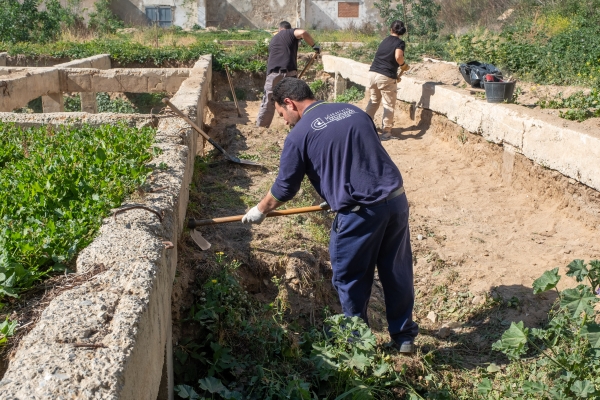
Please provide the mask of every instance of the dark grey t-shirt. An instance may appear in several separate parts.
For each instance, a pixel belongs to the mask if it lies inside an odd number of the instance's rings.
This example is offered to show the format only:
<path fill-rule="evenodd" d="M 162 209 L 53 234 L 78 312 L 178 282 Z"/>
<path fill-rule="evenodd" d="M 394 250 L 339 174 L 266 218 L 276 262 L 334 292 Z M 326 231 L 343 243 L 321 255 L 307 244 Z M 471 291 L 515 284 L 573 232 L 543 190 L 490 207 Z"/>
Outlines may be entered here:
<path fill-rule="evenodd" d="M 396 60 L 395 55 L 395 50 L 398 49 L 405 50 L 405 42 L 398 37 L 390 35 L 382 41 L 378 48 L 373 62 L 370 68 L 370 70 L 391 78 L 396 79 L 399 65 Z"/>
<path fill-rule="evenodd" d="M 269 55 L 267 67 L 267 73 L 270 73 L 277 69 L 285 69 L 288 71 L 293 71 L 297 70 L 297 53 L 300 40 L 295 37 L 294 33 L 295 29 L 286 29 L 277 33 L 271 40 L 269 46 Z"/>

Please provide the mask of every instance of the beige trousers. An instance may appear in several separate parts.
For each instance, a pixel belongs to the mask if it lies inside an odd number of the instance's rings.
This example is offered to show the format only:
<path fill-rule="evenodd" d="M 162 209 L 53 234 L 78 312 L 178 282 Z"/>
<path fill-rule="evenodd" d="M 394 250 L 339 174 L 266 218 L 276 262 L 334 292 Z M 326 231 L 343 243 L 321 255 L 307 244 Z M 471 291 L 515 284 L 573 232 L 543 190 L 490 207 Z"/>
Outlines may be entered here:
<path fill-rule="evenodd" d="M 394 112 L 397 95 L 397 84 L 396 79 L 391 78 L 376 72 L 370 71 L 368 76 L 369 80 L 369 87 L 370 99 L 365 111 L 373 120 L 378 107 L 379 109 L 380 102 L 383 102 L 383 132 L 390 132 L 393 126 L 394 118 Z"/>

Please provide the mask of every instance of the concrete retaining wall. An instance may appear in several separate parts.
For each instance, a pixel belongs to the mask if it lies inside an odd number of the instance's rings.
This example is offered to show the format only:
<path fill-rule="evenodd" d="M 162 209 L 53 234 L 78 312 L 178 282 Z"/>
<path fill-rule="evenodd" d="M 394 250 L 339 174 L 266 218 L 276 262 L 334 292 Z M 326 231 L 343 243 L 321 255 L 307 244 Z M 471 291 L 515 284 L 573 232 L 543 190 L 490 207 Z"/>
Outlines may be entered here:
<path fill-rule="evenodd" d="M 494 104 L 475 98 L 466 91 L 450 86 L 423 81 L 409 77 L 403 77 L 398 86 L 398 99 L 446 116 L 469 132 L 481 135 L 487 140 L 499 144 L 505 145 L 507 149 L 524 155 L 536 163 L 557 171 L 590 187 L 600 191 L 600 133 L 585 132 L 579 127 L 577 122 L 569 121 L 534 110 L 512 104 Z M 324 70 L 368 88 L 368 73 L 369 65 L 343 58 L 325 55 L 323 59 Z"/>
<path fill-rule="evenodd" d="M 93 243 L 81 252 L 77 260 L 77 272 L 102 271 L 77 288 L 64 292 L 52 301 L 42 314 L 38 323 L 23 339 L 0 385 L 0 398 L 5 399 L 171 399 L 173 395 L 171 324 L 171 293 L 177 261 L 177 242 L 185 223 L 185 216 L 197 145 L 197 134 L 180 118 L 160 119 L 155 145 L 164 151 L 151 162 L 157 165 L 164 161 L 169 168 L 155 171 L 148 181 L 157 192 L 146 193 L 141 201 L 124 203 L 121 208 L 134 205 L 143 205 L 157 212 L 161 217 L 142 209 L 134 209 L 106 219 Z M 211 57 L 202 57 L 190 72 L 190 76 L 172 102 L 198 122 L 210 91 Z M 79 347 L 75 344 L 95 345 L 97 347 Z"/>

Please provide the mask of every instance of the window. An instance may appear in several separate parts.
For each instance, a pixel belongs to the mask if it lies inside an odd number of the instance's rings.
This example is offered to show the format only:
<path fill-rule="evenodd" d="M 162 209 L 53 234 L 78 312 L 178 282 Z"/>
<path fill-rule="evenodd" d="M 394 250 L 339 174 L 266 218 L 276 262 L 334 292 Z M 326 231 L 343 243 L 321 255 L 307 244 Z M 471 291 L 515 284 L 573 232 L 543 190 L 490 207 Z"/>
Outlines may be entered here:
<path fill-rule="evenodd" d="M 162 27 L 170 27 L 172 24 L 172 10 L 170 6 L 160 6 L 158 7 L 148 7 L 145 9 L 147 18 L 154 23 L 156 23 Z"/>
<path fill-rule="evenodd" d="M 359 2 L 338 2 L 338 18 L 359 18 Z"/>

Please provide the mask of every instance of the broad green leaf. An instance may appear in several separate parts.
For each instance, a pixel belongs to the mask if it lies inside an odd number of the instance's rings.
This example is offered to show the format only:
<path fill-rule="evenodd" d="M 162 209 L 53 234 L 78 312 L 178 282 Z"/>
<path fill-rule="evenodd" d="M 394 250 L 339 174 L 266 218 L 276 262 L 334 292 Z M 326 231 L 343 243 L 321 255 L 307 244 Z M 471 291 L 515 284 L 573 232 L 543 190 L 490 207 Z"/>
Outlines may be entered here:
<path fill-rule="evenodd" d="M 508 330 L 504 332 L 500 340 L 494 343 L 492 348 L 497 351 L 501 351 L 511 358 L 517 358 L 526 352 L 527 337 L 529 332 L 528 328 L 525 328 L 522 321 L 518 323 L 513 322 Z"/>
<path fill-rule="evenodd" d="M 384 361 L 382 361 L 373 372 L 373 375 L 377 377 L 380 377 L 387 373 L 389 370 L 389 365 Z"/>
<path fill-rule="evenodd" d="M 216 393 L 220 393 L 222 391 L 227 390 L 226 388 L 219 379 L 212 377 L 206 377 L 208 378 L 200 379 L 198 382 L 200 386 L 203 390 L 207 391 L 212 394 Z"/>
<path fill-rule="evenodd" d="M 482 395 L 483 396 L 487 396 L 492 390 L 492 383 L 489 378 L 484 378 L 480 383 L 478 386 L 477 390 L 478 394 Z"/>
<path fill-rule="evenodd" d="M 583 260 L 577 259 L 571 262 L 567 267 L 568 269 L 567 276 L 575 277 L 578 282 L 582 282 L 589 273 Z"/>
<path fill-rule="evenodd" d="M 363 355 L 355 351 L 348 363 L 348 366 L 352 368 L 356 368 L 361 371 L 364 371 L 370 364 L 370 359 Z"/>
<path fill-rule="evenodd" d="M 534 294 L 541 293 L 551 289 L 555 288 L 560 279 L 558 272 L 559 268 L 557 267 L 552 270 L 544 272 L 540 278 L 536 279 L 533 283 Z"/>
<path fill-rule="evenodd" d="M 493 373 L 500 372 L 501 370 L 501 369 L 497 364 L 493 363 L 491 363 L 486 369 L 488 372 Z"/>
<path fill-rule="evenodd" d="M 522 387 L 525 393 L 527 394 L 534 395 L 543 396 L 548 389 L 548 386 L 541 382 L 525 381 Z"/>
<path fill-rule="evenodd" d="M 588 286 L 581 285 L 576 288 L 571 289 L 567 289 L 561 292 L 560 306 L 566 308 L 572 316 L 576 318 L 580 316 L 582 312 L 586 312 L 589 316 L 594 314 L 593 304 L 597 302 L 598 299 Z"/>
<path fill-rule="evenodd" d="M 595 394 L 596 390 L 592 382 L 586 380 L 582 381 L 577 379 L 570 388 L 573 393 L 577 396 L 581 398 L 586 398 L 590 395 Z"/>
<path fill-rule="evenodd" d="M 181 398 L 195 400 L 200 399 L 200 397 L 191 386 L 185 385 L 178 385 L 174 387 L 174 389 L 175 393 Z"/>
<path fill-rule="evenodd" d="M 600 325 L 596 324 L 589 324 L 584 326 L 581 331 L 581 335 L 589 341 L 591 348 L 595 353 L 595 357 L 600 357 Z"/>

